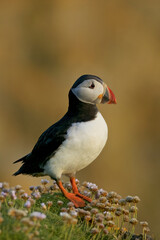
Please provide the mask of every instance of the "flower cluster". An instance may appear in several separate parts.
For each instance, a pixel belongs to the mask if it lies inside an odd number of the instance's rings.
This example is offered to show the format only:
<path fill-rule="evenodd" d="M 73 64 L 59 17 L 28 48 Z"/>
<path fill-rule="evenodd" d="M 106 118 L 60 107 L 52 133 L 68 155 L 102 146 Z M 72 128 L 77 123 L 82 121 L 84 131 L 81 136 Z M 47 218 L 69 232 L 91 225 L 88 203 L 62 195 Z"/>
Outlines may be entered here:
<path fill-rule="evenodd" d="M 5 182 L 1 183 L 0 184 L 0 227 L 2 223 L 6 224 L 7 224 L 7 222 L 5 223 L 5 219 L 3 216 L 3 211 L 6 206 L 8 210 L 7 214 L 10 218 L 15 219 L 15 221 L 19 222 L 19 224 L 15 225 L 14 229 L 12 229 L 16 232 L 25 232 L 28 237 L 28 239 L 38 240 L 40 226 L 40 221 L 41 221 L 47 217 L 44 213 L 36 211 L 30 212 L 31 207 L 35 204 L 35 197 L 29 195 L 24 191 L 20 185 L 16 185 L 15 187 L 9 187 L 9 184 Z M 2 234 L 2 230 L 0 228 L 0 234 Z M 19 205 L 21 201 L 22 205 Z M 38 195 L 39 191 L 37 191 Z"/>
<path fill-rule="evenodd" d="M 65 223 L 72 224 L 78 223 L 80 221 L 84 221 L 87 225 L 89 230 L 92 235 L 101 234 L 101 236 L 111 233 L 115 232 L 117 235 L 117 237 L 129 233 L 131 228 L 131 234 L 135 234 L 135 227 L 138 223 L 137 214 L 138 211 L 137 204 L 141 199 L 137 196 L 127 196 L 126 198 L 122 198 L 120 195 L 113 191 L 109 192 L 102 189 L 98 189 L 97 185 L 89 182 L 85 182 L 80 185 L 78 180 L 78 185 L 79 191 L 83 194 L 87 196 L 92 197 L 92 202 L 87 204 L 84 208 L 85 209 L 75 208 L 71 202 L 67 204 L 67 208 L 62 207 L 61 210 L 60 215 L 65 222 Z M 145 238 L 149 231 L 148 222 L 140 222 L 140 224 L 143 228 L 143 234 Z M 70 192 L 71 188 L 70 183 L 66 183 L 65 186 Z M 56 203 L 60 205 L 59 201 Z"/>
<path fill-rule="evenodd" d="M 59 199 L 58 198 L 56 204 L 59 209 L 59 214 L 61 218 L 66 226 L 73 226 L 83 224 L 85 230 L 92 238 L 101 239 L 106 235 L 108 236 L 113 234 L 118 239 L 130 237 L 131 238 L 135 233 L 135 226 L 139 224 L 138 217 L 138 209 L 137 205 L 141 199 L 137 196 L 128 196 L 123 198 L 114 191 L 108 192 L 103 189 L 99 189 L 96 184 L 88 182 L 79 183 L 79 180 L 76 181 L 79 192 L 93 199 L 92 202 L 86 204 L 85 208 L 75 208 L 74 204 L 71 202 L 66 203 Z M 9 184 L 5 182 L 0 183 L 0 227 L 5 221 L 2 211 L 2 206 L 8 206 L 8 216 L 21 223 L 15 229 L 15 231 L 20 231 L 25 232 L 30 239 L 38 239 L 41 223 L 47 216 L 48 211 L 52 211 L 52 207 L 55 207 L 55 201 L 53 206 L 53 202 L 47 198 L 43 198 L 44 194 L 52 195 L 54 198 L 54 194 L 60 191 L 55 181 L 54 180 L 52 186 L 48 186 L 49 181 L 45 179 L 41 179 L 41 185 L 37 186 L 30 186 L 31 195 L 25 192 L 19 184 L 14 187 L 9 187 Z M 142 234 L 144 239 L 146 240 L 150 230 L 147 221 L 140 221 L 140 226 L 142 226 Z M 72 191 L 72 186 L 68 182 L 63 185 L 69 192 Z M 37 202 L 40 212 L 35 209 Z M 21 205 L 17 202 L 20 201 Z"/>

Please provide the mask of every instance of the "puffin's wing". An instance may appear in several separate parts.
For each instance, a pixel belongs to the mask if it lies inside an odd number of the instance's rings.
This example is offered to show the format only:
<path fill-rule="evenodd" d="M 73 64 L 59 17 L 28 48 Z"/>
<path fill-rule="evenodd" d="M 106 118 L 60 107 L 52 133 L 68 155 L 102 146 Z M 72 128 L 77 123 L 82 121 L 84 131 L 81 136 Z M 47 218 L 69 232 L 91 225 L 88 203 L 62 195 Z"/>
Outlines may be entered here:
<path fill-rule="evenodd" d="M 60 121 L 48 128 L 39 138 L 37 142 L 32 151 L 32 155 L 39 159 L 38 161 L 40 164 L 44 164 L 51 156 L 53 156 L 58 148 L 62 143 L 65 139 L 66 134 L 69 127 L 66 121 L 61 121 L 60 119 Z"/>
<path fill-rule="evenodd" d="M 23 164 L 21 167 L 14 175 L 17 175 L 21 173 L 31 174 L 35 173 L 42 172 L 44 164 L 45 164 L 48 159 L 54 155 L 56 151 L 65 139 L 66 134 L 68 129 L 72 123 L 71 119 L 70 118 L 69 119 L 67 113 L 62 119 L 50 127 L 44 132 L 42 134 L 39 138 L 31 153 L 14 162 L 15 163 L 20 162 L 20 160 Z"/>

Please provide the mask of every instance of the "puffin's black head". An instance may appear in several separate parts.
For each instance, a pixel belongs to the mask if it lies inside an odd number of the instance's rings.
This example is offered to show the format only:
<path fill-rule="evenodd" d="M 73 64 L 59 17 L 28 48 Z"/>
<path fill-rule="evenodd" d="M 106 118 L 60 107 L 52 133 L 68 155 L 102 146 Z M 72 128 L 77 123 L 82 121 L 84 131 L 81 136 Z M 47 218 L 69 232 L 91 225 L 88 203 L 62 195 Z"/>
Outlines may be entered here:
<path fill-rule="evenodd" d="M 92 75 L 83 75 L 74 83 L 71 89 L 72 93 L 82 102 L 91 104 L 106 103 L 116 103 L 116 99 L 113 93 L 109 87 L 103 82 L 103 80 L 96 76 Z"/>

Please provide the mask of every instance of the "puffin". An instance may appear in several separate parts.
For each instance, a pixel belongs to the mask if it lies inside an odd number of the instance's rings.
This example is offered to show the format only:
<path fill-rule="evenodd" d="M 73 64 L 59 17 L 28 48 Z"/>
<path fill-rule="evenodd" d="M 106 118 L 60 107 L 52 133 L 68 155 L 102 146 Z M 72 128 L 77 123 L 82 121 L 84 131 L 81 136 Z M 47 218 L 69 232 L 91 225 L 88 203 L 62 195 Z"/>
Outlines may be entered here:
<path fill-rule="evenodd" d="M 18 171 L 17 171 L 12 175 L 16 176 L 20 174 L 25 174 L 37 177 L 40 176 L 44 176 L 48 175 L 51 179 L 55 180 L 61 191 L 67 199 L 73 203 L 75 207 L 85 207 L 85 200 L 91 203 L 92 199 L 80 193 L 76 184 L 75 173 L 84 168 L 96 159 L 104 147 L 108 137 L 108 128 L 106 122 L 97 108 L 97 104 L 102 103 L 115 104 L 116 100 L 115 96 L 111 89 L 104 83 L 102 79 L 94 75 L 86 74 L 78 78 L 71 88 L 68 95 L 69 99 L 69 103 L 68 110 L 64 116 L 57 122 L 44 131 L 39 138 L 32 151 L 28 154 L 13 163 L 21 162 L 22 164 Z M 62 175 L 69 176 L 73 192 L 68 192 L 64 187 L 61 180 Z"/>

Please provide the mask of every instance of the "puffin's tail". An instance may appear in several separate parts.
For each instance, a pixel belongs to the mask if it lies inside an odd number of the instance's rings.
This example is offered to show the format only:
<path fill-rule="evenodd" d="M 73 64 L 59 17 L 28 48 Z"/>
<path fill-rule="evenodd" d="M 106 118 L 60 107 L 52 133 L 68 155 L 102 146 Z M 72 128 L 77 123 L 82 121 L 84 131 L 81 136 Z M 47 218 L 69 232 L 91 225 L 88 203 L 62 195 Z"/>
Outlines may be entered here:
<path fill-rule="evenodd" d="M 13 176 L 16 176 L 22 173 L 18 170 L 18 171 L 13 174 Z"/>
<path fill-rule="evenodd" d="M 22 162 L 22 166 L 20 167 L 18 171 L 17 171 L 12 175 L 16 176 L 20 174 L 24 174 L 28 175 L 37 176 L 42 173 L 44 172 L 44 168 L 43 170 L 39 165 L 39 164 L 38 160 L 40 160 L 33 155 L 32 156 L 32 152 L 28 154 L 20 159 L 15 161 L 14 163 L 21 162 Z"/>
<path fill-rule="evenodd" d="M 19 159 L 12 163 L 14 164 L 20 162 L 25 163 L 26 161 L 26 160 L 30 154 L 28 154 L 23 157 Z M 24 172 L 21 170 L 23 169 L 23 165 L 22 165 L 19 170 L 14 173 L 13 176 L 16 176 Z"/>
<path fill-rule="evenodd" d="M 23 162 L 24 163 L 26 159 L 30 154 L 28 154 L 23 157 L 13 162 L 13 164 L 17 163 L 18 162 Z"/>

